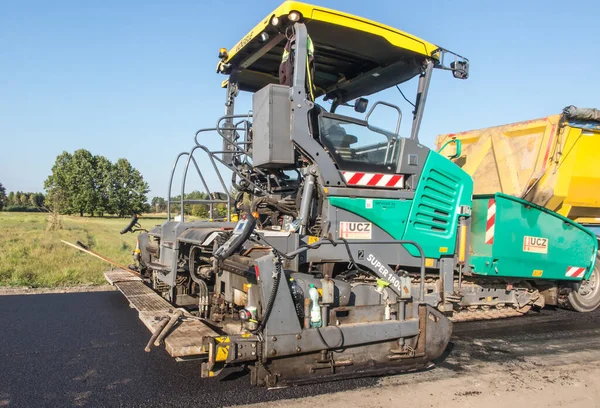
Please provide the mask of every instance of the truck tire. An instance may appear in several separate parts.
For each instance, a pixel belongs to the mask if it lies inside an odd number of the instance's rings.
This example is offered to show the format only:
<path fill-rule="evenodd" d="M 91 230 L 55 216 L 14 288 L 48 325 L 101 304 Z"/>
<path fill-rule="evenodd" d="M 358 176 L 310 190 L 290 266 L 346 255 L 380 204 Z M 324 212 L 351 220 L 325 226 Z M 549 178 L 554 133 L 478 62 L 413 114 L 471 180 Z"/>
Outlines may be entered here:
<path fill-rule="evenodd" d="M 584 281 L 573 286 L 572 290 L 569 293 L 567 298 L 570 308 L 579 312 L 591 312 L 600 306 L 600 256 L 597 255 L 595 267 L 588 281 Z"/>

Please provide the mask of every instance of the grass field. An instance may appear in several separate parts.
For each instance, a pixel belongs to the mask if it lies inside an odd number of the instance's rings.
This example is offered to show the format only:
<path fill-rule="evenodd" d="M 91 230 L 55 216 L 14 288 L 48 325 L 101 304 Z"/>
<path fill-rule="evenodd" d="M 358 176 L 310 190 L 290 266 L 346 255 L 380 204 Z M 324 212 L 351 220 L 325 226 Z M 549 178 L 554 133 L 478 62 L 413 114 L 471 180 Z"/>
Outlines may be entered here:
<path fill-rule="evenodd" d="M 72 242 L 81 241 L 93 250 L 118 262 L 127 265 L 133 261 L 131 255 L 136 243 L 136 234 L 119 235 L 119 231 L 128 224 L 129 219 L 76 217 L 63 216 L 64 229 L 57 231 L 46 231 L 46 213 L 18 213 L 0 212 L 0 286 L 56 287 L 89 284 L 93 285 L 104 283 L 103 273 L 110 265 L 62 243 L 60 239 Z M 141 219 L 141 225 L 147 228 L 160 223 L 159 219 Z"/>

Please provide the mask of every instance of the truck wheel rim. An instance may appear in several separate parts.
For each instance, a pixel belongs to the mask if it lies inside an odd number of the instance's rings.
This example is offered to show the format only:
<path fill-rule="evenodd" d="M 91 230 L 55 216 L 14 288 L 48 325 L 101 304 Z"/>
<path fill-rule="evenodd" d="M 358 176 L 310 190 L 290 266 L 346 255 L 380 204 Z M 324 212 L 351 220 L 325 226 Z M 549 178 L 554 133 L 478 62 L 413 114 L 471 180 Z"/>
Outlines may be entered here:
<path fill-rule="evenodd" d="M 594 268 L 589 280 L 582 282 L 578 291 L 578 294 L 582 297 L 586 299 L 591 299 L 595 298 L 598 292 L 600 280 L 598 276 L 598 268 Z"/>

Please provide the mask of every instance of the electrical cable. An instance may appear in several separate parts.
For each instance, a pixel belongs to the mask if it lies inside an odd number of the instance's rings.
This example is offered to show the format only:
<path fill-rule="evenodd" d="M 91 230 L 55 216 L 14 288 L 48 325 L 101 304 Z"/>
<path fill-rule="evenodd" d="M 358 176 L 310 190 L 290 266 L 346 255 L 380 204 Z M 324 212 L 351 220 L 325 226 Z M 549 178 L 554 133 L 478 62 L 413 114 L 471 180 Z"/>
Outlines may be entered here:
<path fill-rule="evenodd" d="M 342 329 L 336 325 L 332 325 L 331 327 L 335 327 L 340 333 L 340 337 L 339 344 L 333 347 L 328 344 L 324 338 L 320 330 L 320 328 L 316 328 L 319 337 L 324 346 L 328 349 L 333 351 L 341 349 L 344 343 L 344 335 Z"/>
<path fill-rule="evenodd" d="M 282 272 L 282 263 L 280 255 L 276 253 L 277 260 L 276 269 L 276 274 L 273 281 L 273 285 L 272 290 L 269 297 L 265 311 L 255 330 L 251 330 L 253 333 L 260 332 L 264 329 L 274 305 L 276 296 L 277 294 Z"/>
<path fill-rule="evenodd" d="M 363 268 L 355 261 L 350 249 L 349 245 L 346 239 L 340 238 L 347 252 L 351 264 L 359 271 L 363 273 L 371 274 L 372 272 L 368 270 Z M 320 247 L 323 243 L 316 243 L 298 247 L 301 248 L 315 249 Z M 288 256 L 288 255 L 278 251 L 273 248 L 277 255 L 286 259 L 294 259 L 297 255 Z M 333 240 L 329 238 L 322 238 L 321 241 L 328 241 L 332 246 L 336 247 L 338 244 Z M 256 242 L 263 240 L 269 246 L 273 247 L 264 237 L 256 236 L 256 240 L 252 240 Z"/>
<path fill-rule="evenodd" d="M 348 243 L 346 239 L 345 238 L 341 238 L 339 239 L 343 242 L 347 252 L 349 258 L 353 266 L 359 271 L 365 273 L 373 273 L 367 269 L 363 269 L 359 264 L 357 264 L 353 257 Z"/>
<path fill-rule="evenodd" d="M 402 91 L 398 85 L 396 85 L 397 90 L 398 90 L 406 102 L 407 102 L 411 105 L 416 109 L 416 108 L 415 104 L 408 99 L 407 98 Z"/>

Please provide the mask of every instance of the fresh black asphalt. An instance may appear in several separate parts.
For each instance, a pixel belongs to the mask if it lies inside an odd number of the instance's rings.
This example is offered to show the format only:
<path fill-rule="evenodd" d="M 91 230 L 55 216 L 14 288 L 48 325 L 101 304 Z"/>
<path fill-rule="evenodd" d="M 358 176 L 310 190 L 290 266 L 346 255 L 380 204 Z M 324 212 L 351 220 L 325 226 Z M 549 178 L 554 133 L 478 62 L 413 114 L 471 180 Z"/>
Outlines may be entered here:
<path fill-rule="evenodd" d="M 225 377 L 206 380 L 200 379 L 199 361 L 177 363 L 161 348 L 155 348 L 148 354 L 143 349 L 151 334 L 137 318 L 137 314 L 119 292 L 0 296 L 0 406 L 17 407 L 119 406 L 136 407 L 170 406 L 183 407 L 208 407 L 263 402 L 336 392 L 354 388 L 377 385 L 375 377 L 310 385 L 277 390 L 268 390 L 251 386 L 247 375 L 235 370 Z M 457 353 L 468 346 L 472 338 L 490 338 L 512 336 L 512 340 L 545 335 L 553 340 L 557 336 L 576 336 L 578 332 L 600 327 L 600 313 L 580 314 L 559 310 L 541 312 L 530 317 L 497 321 L 470 323 L 455 326 L 455 336 L 450 348 L 450 353 Z M 510 354 L 502 353 L 498 358 L 511 358 Z"/>
<path fill-rule="evenodd" d="M 0 296 L 0 402 L 10 407 L 65 406 L 148 406 L 206 407 L 241 404 L 304 396 L 336 391 L 376 383 L 374 379 L 364 379 L 271 391 L 251 386 L 247 374 L 232 372 L 226 379 L 200 379 L 200 363 L 196 361 L 177 363 L 161 348 L 154 348 L 149 354 L 143 350 L 151 334 L 137 318 L 137 313 L 119 292 L 98 292 L 92 293 L 30 295 L 22 296 Z"/>

